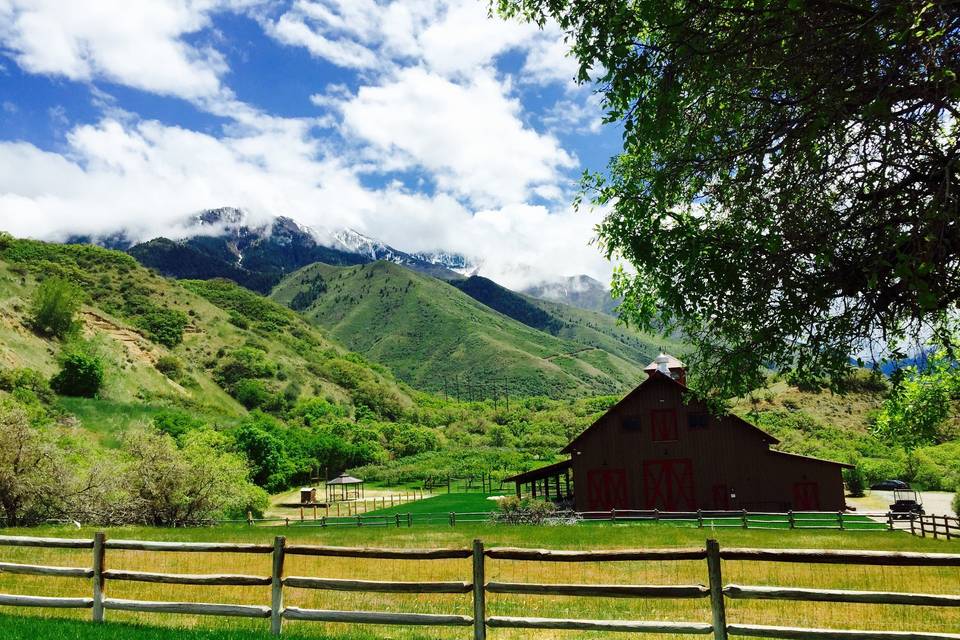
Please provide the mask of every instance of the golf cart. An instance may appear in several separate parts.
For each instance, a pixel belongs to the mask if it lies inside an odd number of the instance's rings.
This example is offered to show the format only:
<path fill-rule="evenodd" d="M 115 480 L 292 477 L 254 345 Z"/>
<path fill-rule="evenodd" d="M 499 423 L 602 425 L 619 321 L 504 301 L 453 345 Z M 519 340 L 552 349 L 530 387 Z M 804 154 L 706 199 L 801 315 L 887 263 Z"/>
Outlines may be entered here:
<path fill-rule="evenodd" d="M 901 519 L 907 519 L 915 515 L 922 515 L 925 513 L 922 505 L 922 500 L 919 493 L 910 489 L 899 489 L 894 491 L 894 503 L 889 508 L 894 518 Z"/>

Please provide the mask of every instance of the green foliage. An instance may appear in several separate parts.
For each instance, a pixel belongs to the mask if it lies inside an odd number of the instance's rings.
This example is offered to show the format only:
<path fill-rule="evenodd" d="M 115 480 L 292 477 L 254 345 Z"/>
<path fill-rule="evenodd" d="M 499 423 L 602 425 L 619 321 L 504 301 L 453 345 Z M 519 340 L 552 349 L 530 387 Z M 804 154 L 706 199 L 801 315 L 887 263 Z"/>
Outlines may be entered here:
<path fill-rule="evenodd" d="M 137 317 L 134 323 L 145 332 L 147 336 L 156 342 L 169 348 L 173 348 L 182 342 L 183 334 L 188 322 L 187 316 L 181 311 L 159 307 L 149 304 L 140 304 L 137 309 Z"/>
<path fill-rule="evenodd" d="M 386 448 L 398 457 L 410 456 L 440 449 L 440 440 L 436 432 L 432 429 L 407 423 L 387 423 L 382 431 L 386 444 Z"/>
<path fill-rule="evenodd" d="M 231 393 L 235 399 L 248 409 L 267 408 L 274 400 L 276 396 L 272 392 L 262 380 L 250 379 L 243 378 L 232 384 Z"/>
<path fill-rule="evenodd" d="M 586 174 L 582 193 L 610 210 L 597 232 L 607 256 L 625 259 L 633 268 L 617 272 L 613 294 L 623 296 L 620 315 L 649 330 L 680 331 L 696 343 L 694 381 L 701 390 L 732 398 L 762 386 L 769 365 L 804 379 L 837 382 L 847 374 L 848 358 L 875 335 L 887 345 L 903 344 L 905 337 L 943 336 L 960 300 L 960 227 L 953 225 L 958 205 L 954 160 L 960 148 L 955 118 L 960 102 L 955 73 L 958 64 L 955 13 L 946 1 L 895 3 L 844 2 L 812 5 L 796 2 L 750 4 L 719 2 L 677 3 L 649 1 L 495 0 L 489 3 L 506 16 L 559 25 L 579 66 L 579 81 L 597 83 L 607 120 L 623 124 L 623 147 L 604 173 Z"/>
<path fill-rule="evenodd" d="M 83 291 L 74 284 L 58 277 L 51 277 L 44 280 L 35 290 L 31 304 L 31 321 L 34 328 L 42 334 L 59 338 L 64 338 L 76 330 L 77 326 L 76 317 L 83 300 Z"/>
<path fill-rule="evenodd" d="M 930 357 L 928 366 L 923 371 L 911 366 L 901 383 L 892 393 L 877 418 L 874 431 L 881 437 L 900 444 L 909 450 L 920 446 L 944 441 L 949 436 L 945 429 L 951 413 L 951 401 L 960 398 L 960 371 L 942 357 L 937 355 Z"/>
<path fill-rule="evenodd" d="M 510 524 L 541 524 L 557 515 L 557 508 L 552 502 L 527 498 L 518 498 L 514 496 L 508 496 L 498 501 L 498 509 L 495 515 L 495 522 Z"/>
<path fill-rule="evenodd" d="M 289 479 L 296 469 L 287 454 L 282 440 L 274 433 L 280 430 L 279 425 L 262 416 L 254 416 L 242 425 L 233 433 L 237 448 L 246 456 L 250 464 L 252 481 L 272 493 L 286 488 Z"/>
<path fill-rule="evenodd" d="M 45 377 L 38 371 L 28 368 L 19 368 L 8 370 L 0 370 L 0 390 L 6 391 L 24 401 L 26 395 L 31 396 L 43 404 L 50 404 L 55 400 L 55 395 Z"/>
<path fill-rule="evenodd" d="M 184 367 L 183 363 L 178 357 L 171 355 L 165 355 L 158 358 L 155 364 L 155 368 L 161 373 L 172 380 L 177 381 L 181 379 L 184 373 Z"/>
<path fill-rule="evenodd" d="M 960 489 L 958 489 L 952 500 L 952 507 L 956 515 L 960 517 Z"/>
<path fill-rule="evenodd" d="M 259 349 L 250 347 L 241 347 L 230 352 L 221 361 L 214 374 L 216 380 L 223 386 L 227 388 L 231 387 L 243 379 L 256 379 L 271 378 L 276 374 L 277 368 L 276 364 L 268 360 L 265 352 Z"/>
<path fill-rule="evenodd" d="M 156 414 L 153 418 L 153 424 L 156 429 L 161 432 L 171 436 L 178 440 L 186 434 L 192 431 L 206 427 L 205 421 L 181 410 L 171 409 L 164 409 Z"/>
<path fill-rule="evenodd" d="M 851 469 L 845 469 L 843 474 L 850 497 L 864 497 L 867 485 L 866 478 L 863 469 L 858 463 Z"/>
<path fill-rule="evenodd" d="M 79 345 L 71 348 L 62 355 L 60 365 L 60 371 L 50 380 L 50 387 L 61 395 L 80 397 L 96 397 L 102 387 L 105 376 L 105 370 L 102 358 L 84 345 Z"/>

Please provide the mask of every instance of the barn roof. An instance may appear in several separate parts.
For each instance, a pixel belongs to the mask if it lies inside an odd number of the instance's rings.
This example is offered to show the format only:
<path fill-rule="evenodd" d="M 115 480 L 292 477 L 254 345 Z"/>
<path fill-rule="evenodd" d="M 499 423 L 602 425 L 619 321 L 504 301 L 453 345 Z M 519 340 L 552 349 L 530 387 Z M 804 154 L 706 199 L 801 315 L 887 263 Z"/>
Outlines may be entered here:
<path fill-rule="evenodd" d="M 344 473 L 335 478 L 326 482 L 327 485 L 336 485 L 359 484 L 363 483 L 363 480 L 350 476 Z"/>
<path fill-rule="evenodd" d="M 670 359 L 667 363 L 668 369 L 681 368 L 685 368 L 685 364 L 675 357 L 669 354 L 664 354 Z M 654 360 L 648 365 L 644 369 L 644 371 L 650 371 L 657 370 L 658 366 L 656 360 Z"/>
<path fill-rule="evenodd" d="M 650 376 L 612 407 L 592 424 L 578 435 L 567 445 L 562 449 L 560 453 L 572 453 L 574 445 L 587 433 L 599 425 L 604 417 L 625 403 L 647 385 L 657 382 L 667 382 L 678 386 L 685 391 L 689 391 L 688 387 L 672 377 L 659 371 L 655 367 Z M 728 414 L 728 416 L 746 427 L 755 431 L 770 444 L 780 444 L 779 440 L 756 426 L 734 414 Z"/>
<path fill-rule="evenodd" d="M 546 466 L 527 471 L 504 479 L 505 482 L 528 482 L 558 475 L 571 467 L 572 461 L 568 459 L 563 461 Z"/>
<path fill-rule="evenodd" d="M 846 463 L 820 458 L 792 453 L 771 449 L 769 453 L 787 457 L 798 458 L 804 460 L 836 465 L 846 468 L 853 469 L 854 465 Z"/>

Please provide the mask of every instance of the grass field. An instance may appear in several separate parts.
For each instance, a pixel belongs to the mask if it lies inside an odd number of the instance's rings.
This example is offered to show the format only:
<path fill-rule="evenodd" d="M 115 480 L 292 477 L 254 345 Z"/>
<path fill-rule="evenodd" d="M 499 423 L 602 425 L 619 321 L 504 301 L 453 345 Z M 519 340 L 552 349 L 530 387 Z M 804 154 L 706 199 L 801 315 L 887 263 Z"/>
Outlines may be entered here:
<path fill-rule="evenodd" d="M 479 537 L 486 545 L 581 549 L 702 546 L 706 537 L 719 539 L 721 546 L 799 548 L 844 548 L 960 552 L 960 543 L 915 538 L 904 533 L 819 531 L 705 530 L 668 526 L 609 525 L 594 527 L 555 527 L 499 526 L 483 524 L 452 527 L 374 528 L 226 527 L 184 530 L 128 528 L 107 531 L 111 538 L 265 542 L 282 533 L 292 542 L 357 546 L 413 547 L 466 546 Z M 724 562 L 725 583 L 941 593 L 958 593 L 960 568 L 909 568 Z M 960 627 L 960 610 L 927 607 L 750 601 L 728 601 L 728 620 L 741 623 L 897 630 L 954 631 Z M 707 580 L 704 562 L 541 563 L 487 559 L 487 580 L 495 581 L 577 583 L 662 584 L 705 584 Z M 709 603 L 704 600 L 659 600 L 544 597 L 488 594 L 488 615 L 699 621 L 709 621 Z M 288 556 L 286 575 L 385 580 L 470 580 L 470 560 L 406 561 Z M 285 589 L 285 604 L 310 608 L 472 614 L 470 595 L 363 594 Z M 108 551 L 106 568 L 177 573 L 236 573 L 270 575 L 270 558 L 266 555 Z M 136 599 L 269 604 L 269 587 L 172 586 L 107 581 L 107 597 Z M 108 621 L 202 630 L 213 629 L 219 634 L 189 634 L 175 637 L 247 640 L 242 631 L 260 631 L 265 637 L 268 622 L 108 611 Z M 353 639 L 366 638 L 467 638 L 469 629 L 426 629 L 289 622 L 285 626 L 291 637 Z M 89 580 L 0 574 L 0 592 L 39 595 L 90 596 Z M 1 547 L 0 561 L 71 566 L 90 566 L 89 551 Z M 31 638 L 100 638 L 95 632 L 78 636 L 71 625 L 43 624 Z M 0 637 L 18 637 L 34 627 L 20 618 L 0 620 Z M 9 614 L 83 619 L 90 611 L 8 610 Z M 53 527 L 19 532 L 31 535 L 90 537 L 93 531 Z M 529 631 L 490 630 L 491 638 L 528 638 Z M 590 633 L 542 632 L 538 637 L 595 637 Z M 161 632 L 132 630 L 129 637 L 167 639 Z"/>

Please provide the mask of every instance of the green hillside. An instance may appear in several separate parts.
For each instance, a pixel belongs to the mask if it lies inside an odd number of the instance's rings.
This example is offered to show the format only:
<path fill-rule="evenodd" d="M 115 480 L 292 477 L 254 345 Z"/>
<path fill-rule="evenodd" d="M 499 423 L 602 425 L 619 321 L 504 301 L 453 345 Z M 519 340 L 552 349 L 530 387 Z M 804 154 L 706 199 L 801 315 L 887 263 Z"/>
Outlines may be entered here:
<path fill-rule="evenodd" d="M 652 357 L 655 349 L 623 349 L 606 337 L 595 340 L 616 348 L 608 351 L 584 338 L 590 331 L 590 327 L 570 328 L 571 336 L 585 339 L 570 340 L 527 326 L 484 305 L 449 284 L 390 263 L 380 262 L 352 267 L 334 267 L 318 263 L 291 274 L 276 287 L 270 297 L 299 311 L 349 348 L 391 368 L 398 377 L 418 388 L 450 392 L 455 377 L 490 396 L 498 386 L 513 395 L 542 395 L 564 397 L 625 391 L 642 379 L 642 369 Z"/>

